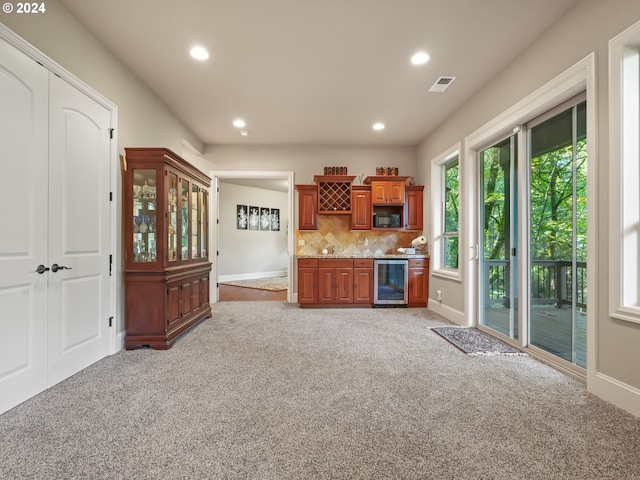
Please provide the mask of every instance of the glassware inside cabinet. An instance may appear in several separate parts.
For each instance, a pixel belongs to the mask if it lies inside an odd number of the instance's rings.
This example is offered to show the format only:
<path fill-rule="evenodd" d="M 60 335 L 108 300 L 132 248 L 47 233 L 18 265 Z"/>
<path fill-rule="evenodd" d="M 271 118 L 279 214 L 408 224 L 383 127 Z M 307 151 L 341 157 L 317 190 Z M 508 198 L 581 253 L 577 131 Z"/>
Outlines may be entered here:
<path fill-rule="evenodd" d="M 183 179 L 181 181 L 181 205 L 180 203 L 181 211 L 181 260 L 189 260 L 189 239 L 188 235 L 189 231 L 189 182 Z"/>
<path fill-rule="evenodd" d="M 167 183 L 167 217 L 168 221 L 167 232 L 167 261 L 177 261 L 177 240 L 178 218 L 178 189 L 178 179 L 177 175 L 171 172 L 168 172 L 166 177 Z"/>
<path fill-rule="evenodd" d="M 200 220 L 199 207 L 200 206 L 199 199 L 199 187 L 194 184 L 191 191 L 191 258 L 200 258 L 199 235 L 199 226 L 198 224 Z"/>
<path fill-rule="evenodd" d="M 134 262 L 154 262 L 157 260 L 156 227 L 156 170 L 152 169 L 134 169 L 132 173 L 133 175 L 133 210 L 132 214 L 133 230 L 133 256 Z"/>

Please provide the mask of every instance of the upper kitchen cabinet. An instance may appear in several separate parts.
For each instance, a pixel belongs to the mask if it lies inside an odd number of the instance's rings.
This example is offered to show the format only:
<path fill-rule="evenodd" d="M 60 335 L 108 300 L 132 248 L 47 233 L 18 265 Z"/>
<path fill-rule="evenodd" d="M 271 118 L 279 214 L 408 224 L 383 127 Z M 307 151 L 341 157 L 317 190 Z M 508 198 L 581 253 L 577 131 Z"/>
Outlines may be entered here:
<path fill-rule="evenodd" d="M 317 230 L 318 226 L 318 190 L 317 185 L 296 185 L 295 187 L 298 193 L 298 230 Z"/>
<path fill-rule="evenodd" d="M 406 187 L 406 197 L 404 213 L 405 217 L 404 222 L 404 226 L 405 230 L 423 230 L 423 194 L 424 186 L 411 185 Z"/>
<path fill-rule="evenodd" d="M 376 176 L 372 177 L 367 177 L 363 183 L 370 183 L 371 188 L 372 205 L 404 205 L 405 201 L 405 186 L 409 177 L 397 176 Z"/>
<path fill-rule="evenodd" d="M 371 192 L 371 188 L 366 185 L 357 185 L 352 187 L 351 200 L 351 205 L 350 230 L 370 230 L 372 226 L 372 215 Z"/>

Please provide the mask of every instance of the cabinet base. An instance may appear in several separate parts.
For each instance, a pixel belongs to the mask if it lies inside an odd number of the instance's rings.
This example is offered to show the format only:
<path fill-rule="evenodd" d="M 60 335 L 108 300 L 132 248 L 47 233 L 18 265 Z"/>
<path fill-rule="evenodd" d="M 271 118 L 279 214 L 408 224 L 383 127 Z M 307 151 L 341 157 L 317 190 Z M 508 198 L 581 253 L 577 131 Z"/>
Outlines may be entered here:
<path fill-rule="evenodd" d="M 417 303 L 405 305 L 388 305 L 360 304 L 341 304 L 339 303 L 333 304 L 304 303 L 298 305 L 301 308 L 311 308 L 315 309 L 322 308 L 387 308 L 426 308 L 427 304 L 425 303 Z"/>
<path fill-rule="evenodd" d="M 178 338 L 187 333 L 198 324 L 208 318 L 212 316 L 211 308 L 208 309 L 190 319 L 172 331 L 166 334 L 125 335 L 125 350 L 132 350 L 143 347 L 148 347 L 157 350 L 166 350 L 172 347 Z"/>

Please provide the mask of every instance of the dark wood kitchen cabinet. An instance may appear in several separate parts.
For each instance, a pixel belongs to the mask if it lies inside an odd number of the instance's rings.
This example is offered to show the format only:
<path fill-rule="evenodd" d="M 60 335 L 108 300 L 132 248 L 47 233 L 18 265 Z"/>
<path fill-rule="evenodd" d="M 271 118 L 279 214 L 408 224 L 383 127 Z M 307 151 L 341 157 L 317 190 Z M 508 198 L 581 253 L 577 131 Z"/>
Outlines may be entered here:
<path fill-rule="evenodd" d="M 409 177 L 391 176 L 387 178 L 378 176 L 376 177 L 368 177 L 365 179 L 365 183 L 370 183 L 371 187 L 371 197 L 373 205 L 404 205 L 405 201 L 405 187 Z"/>
<path fill-rule="evenodd" d="M 353 259 L 320 259 L 318 265 L 318 303 L 336 304 L 349 303 L 353 303 Z"/>
<path fill-rule="evenodd" d="M 342 308 L 353 307 L 358 308 L 373 307 L 374 298 L 374 258 L 298 258 L 298 302 L 302 308 Z M 408 307 L 426 307 L 428 299 L 429 279 L 429 258 L 409 258 L 408 263 Z"/>
<path fill-rule="evenodd" d="M 404 226 L 405 230 L 423 230 L 423 194 L 424 186 L 417 186 L 406 186 L 405 217 Z"/>
<path fill-rule="evenodd" d="M 353 186 L 351 194 L 352 199 L 351 202 L 352 208 L 350 220 L 350 230 L 370 230 L 372 226 L 372 215 L 371 192 L 371 186 Z"/>
<path fill-rule="evenodd" d="M 429 258 L 417 258 L 415 259 L 409 259 L 408 265 L 409 269 L 408 276 L 408 307 L 426 307 L 428 302 L 429 282 Z"/>
<path fill-rule="evenodd" d="M 172 151 L 162 148 L 126 148 L 127 169 L 125 173 L 123 190 L 124 200 L 125 269 L 124 274 L 125 294 L 126 350 L 146 346 L 156 349 L 169 349 L 177 337 L 202 320 L 212 315 L 209 297 L 209 279 L 211 264 L 208 259 L 208 210 L 210 179 Z"/>
<path fill-rule="evenodd" d="M 301 307 L 325 308 L 330 307 L 337 307 L 344 308 L 373 306 L 373 259 L 329 258 L 298 258 L 298 302 Z"/>
<path fill-rule="evenodd" d="M 298 230 L 317 230 L 318 226 L 318 189 L 317 185 L 296 185 L 295 187 L 298 192 Z"/>
<path fill-rule="evenodd" d="M 373 277 L 374 273 L 373 266 L 373 259 L 369 258 L 370 259 L 353 259 L 353 302 L 357 304 L 373 304 Z"/>
<path fill-rule="evenodd" d="M 302 305 L 318 303 L 318 259 L 298 259 L 298 302 Z"/>

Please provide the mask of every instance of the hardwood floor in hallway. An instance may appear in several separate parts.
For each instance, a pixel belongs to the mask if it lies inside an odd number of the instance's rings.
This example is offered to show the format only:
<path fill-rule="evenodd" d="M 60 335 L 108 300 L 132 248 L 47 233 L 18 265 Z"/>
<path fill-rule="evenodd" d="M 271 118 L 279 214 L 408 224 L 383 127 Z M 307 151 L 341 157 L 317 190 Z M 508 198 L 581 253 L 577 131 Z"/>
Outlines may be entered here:
<path fill-rule="evenodd" d="M 219 301 L 277 301 L 286 302 L 287 298 L 287 290 L 277 291 L 272 291 L 241 287 L 226 285 L 219 285 Z"/>

